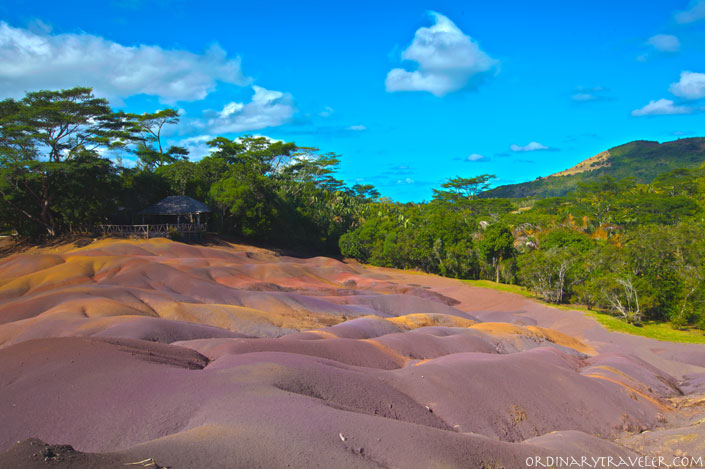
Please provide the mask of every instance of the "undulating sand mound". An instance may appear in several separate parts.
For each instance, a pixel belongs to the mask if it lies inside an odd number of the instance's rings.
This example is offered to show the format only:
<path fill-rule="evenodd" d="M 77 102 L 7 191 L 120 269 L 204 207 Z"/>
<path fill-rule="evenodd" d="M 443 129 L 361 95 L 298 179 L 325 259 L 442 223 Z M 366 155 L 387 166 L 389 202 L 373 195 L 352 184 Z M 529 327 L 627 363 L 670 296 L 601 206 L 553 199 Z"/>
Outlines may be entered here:
<path fill-rule="evenodd" d="M 0 260 L 0 403 L 4 424 L 0 426 L 0 467 L 33 467 L 50 462 L 55 467 L 107 467 L 142 461 L 170 467 L 524 467 L 528 458 L 563 456 L 626 456 L 694 453 L 702 442 L 705 386 L 705 347 L 671 344 L 608 332 L 580 313 L 549 308 L 515 295 L 469 287 L 458 281 L 428 275 L 359 266 L 325 258 L 299 259 L 247 248 L 190 246 L 165 240 L 133 241 L 102 240 L 81 248 L 38 249 Z M 692 443 L 677 446 L 678 437 Z"/>

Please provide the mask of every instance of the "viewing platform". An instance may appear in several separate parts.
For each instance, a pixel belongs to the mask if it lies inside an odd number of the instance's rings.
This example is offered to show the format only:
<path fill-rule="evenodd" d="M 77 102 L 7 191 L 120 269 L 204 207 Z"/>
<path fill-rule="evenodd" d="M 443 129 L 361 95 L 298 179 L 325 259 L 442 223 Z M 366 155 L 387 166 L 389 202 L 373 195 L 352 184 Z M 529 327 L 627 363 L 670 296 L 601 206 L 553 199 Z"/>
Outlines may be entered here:
<path fill-rule="evenodd" d="M 104 235 L 109 236 L 120 236 L 152 238 L 159 237 L 173 237 L 177 235 L 185 241 L 197 241 L 201 239 L 201 234 L 207 232 L 207 222 L 202 217 L 212 212 L 210 207 L 190 197 L 184 196 L 169 196 L 157 203 L 139 212 L 142 218 L 142 224 L 109 224 L 99 225 Z M 145 219 L 150 221 L 158 223 L 145 223 Z"/>

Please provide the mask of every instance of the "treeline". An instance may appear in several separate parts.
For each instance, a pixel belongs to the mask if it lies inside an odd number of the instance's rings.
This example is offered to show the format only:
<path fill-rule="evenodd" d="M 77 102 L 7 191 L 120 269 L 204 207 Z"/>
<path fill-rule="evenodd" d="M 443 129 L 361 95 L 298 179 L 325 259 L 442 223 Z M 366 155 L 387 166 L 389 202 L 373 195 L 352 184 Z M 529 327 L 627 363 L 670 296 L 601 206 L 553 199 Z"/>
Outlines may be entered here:
<path fill-rule="evenodd" d="M 487 175 L 469 179 L 451 178 L 428 204 L 375 203 L 370 208 L 369 215 L 360 226 L 340 238 L 341 253 L 375 265 L 403 268 L 414 268 L 447 276 L 470 279 L 486 279 L 525 286 L 547 301 L 555 303 L 578 303 L 611 311 L 628 321 L 637 324 L 645 320 L 669 321 L 677 328 L 693 325 L 705 329 L 705 223 L 703 219 L 703 202 L 705 198 L 705 169 L 674 170 L 657 178 L 650 184 L 638 184 L 629 179 L 618 181 L 608 178 L 580 185 L 578 190 L 566 196 L 540 200 L 482 199 L 476 197 L 493 176 Z"/>
<path fill-rule="evenodd" d="M 50 237 L 73 231 L 90 231 L 102 223 L 139 223 L 138 211 L 168 195 L 187 195 L 205 202 L 215 209 L 210 226 L 214 231 L 320 254 L 339 254 L 379 266 L 417 269 L 450 277 L 489 280 L 522 285 L 552 303 L 578 303 L 611 311 L 633 324 L 646 320 L 669 321 L 676 327 L 695 325 L 705 330 L 705 169 L 676 169 L 660 176 L 647 185 L 628 179 L 615 180 L 608 177 L 582 184 L 567 196 L 539 199 L 482 198 L 494 176 L 449 179 L 434 192 L 431 202 L 402 204 L 385 199 L 370 185 L 348 186 L 335 177 L 339 156 L 262 137 L 213 138 L 208 155 L 188 155 L 186 148 L 163 145 L 163 133 L 180 119 L 177 111 L 169 109 L 138 115 L 113 111 L 105 100 L 95 98 L 87 87 L 68 90 L 29 93 L 22 99 L 0 101 L 0 231 L 31 237 Z M 120 163 L 128 157 L 137 164 L 127 166 Z"/>
<path fill-rule="evenodd" d="M 350 188 L 334 177 L 339 160 L 335 154 L 321 154 L 316 148 L 299 148 L 295 144 L 248 136 L 234 140 L 218 137 L 208 142 L 211 153 L 195 162 L 188 159 L 188 150 L 177 146 L 165 147 L 163 133 L 179 121 L 178 111 L 170 109 L 139 115 L 113 111 L 105 100 L 94 97 L 89 88 L 75 88 L 71 90 L 30 92 L 21 100 L 8 99 L 0 102 L 0 230 L 30 237 L 53 236 L 72 231 L 90 231 L 102 223 L 130 223 L 140 221 L 137 212 L 169 195 L 189 195 L 216 208 L 210 224 L 213 229 L 252 240 L 264 241 L 331 254 L 338 252 L 338 238 L 362 220 L 367 202 L 380 196 L 372 186 L 356 185 Z M 120 163 L 128 158 L 137 164 L 128 167 Z"/>

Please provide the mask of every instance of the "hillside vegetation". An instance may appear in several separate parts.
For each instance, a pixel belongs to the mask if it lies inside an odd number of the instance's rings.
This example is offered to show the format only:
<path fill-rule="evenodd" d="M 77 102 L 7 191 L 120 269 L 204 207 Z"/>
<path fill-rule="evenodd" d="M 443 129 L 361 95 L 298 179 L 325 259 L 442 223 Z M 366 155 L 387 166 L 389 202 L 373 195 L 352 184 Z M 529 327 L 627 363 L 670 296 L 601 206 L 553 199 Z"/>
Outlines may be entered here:
<path fill-rule="evenodd" d="M 618 180 L 632 176 L 637 183 L 649 183 L 659 175 L 678 168 L 694 168 L 705 162 L 705 138 L 696 137 L 661 143 L 650 141 L 634 141 L 610 149 L 580 163 L 574 167 L 546 177 L 523 183 L 500 186 L 484 193 L 482 197 L 513 198 L 562 196 L 577 189 L 581 182 L 595 181 L 604 176 L 609 176 Z"/>

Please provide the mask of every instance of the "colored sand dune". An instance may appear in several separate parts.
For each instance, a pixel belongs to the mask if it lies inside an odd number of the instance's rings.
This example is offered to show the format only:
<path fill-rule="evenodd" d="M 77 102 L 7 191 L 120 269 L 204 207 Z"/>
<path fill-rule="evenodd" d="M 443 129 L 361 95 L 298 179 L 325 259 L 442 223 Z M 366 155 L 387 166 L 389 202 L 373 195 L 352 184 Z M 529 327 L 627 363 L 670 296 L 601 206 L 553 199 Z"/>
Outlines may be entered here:
<path fill-rule="evenodd" d="M 243 246 L 193 247 L 164 240 L 137 241 L 102 240 L 80 248 L 40 249 L 0 259 L 0 403 L 4 425 L 0 425 L 0 467 L 110 467 L 138 462 L 173 467 L 524 467 L 527 458 L 542 456 L 615 456 L 697 454 L 705 445 L 702 398 L 705 393 L 705 346 L 693 344 L 671 344 L 607 331 L 582 313 L 550 308 L 513 294 L 472 287 L 452 279 L 349 264 L 326 258 L 297 259 Z"/>

